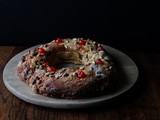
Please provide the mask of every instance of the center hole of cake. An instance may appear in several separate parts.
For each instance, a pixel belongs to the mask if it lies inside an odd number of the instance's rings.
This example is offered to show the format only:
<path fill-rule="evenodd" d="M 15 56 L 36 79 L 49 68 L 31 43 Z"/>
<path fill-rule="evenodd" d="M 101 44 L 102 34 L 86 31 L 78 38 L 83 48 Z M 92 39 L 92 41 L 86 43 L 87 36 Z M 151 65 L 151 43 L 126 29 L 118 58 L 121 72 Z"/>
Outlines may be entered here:
<path fill-rule="evenodd" d="M 68 68 L 75 68 L 83 66 L 84 65 L 70 63 L 57 63 L 59 64 L 55 64 L 55 66 L 57 69 Z"/>
<path fill-rule="evenodd" d="M 82 58 L 81 57 L 78 52 L 70 52 L 64 51 L 66 52 L 57 52 L 53 54 L 48 55 L 47 57 L 47 61 L 48 61 L 50 66 L 54 66 L 56 69 L 67 68 L 75 68 L 83 66 Z"/>

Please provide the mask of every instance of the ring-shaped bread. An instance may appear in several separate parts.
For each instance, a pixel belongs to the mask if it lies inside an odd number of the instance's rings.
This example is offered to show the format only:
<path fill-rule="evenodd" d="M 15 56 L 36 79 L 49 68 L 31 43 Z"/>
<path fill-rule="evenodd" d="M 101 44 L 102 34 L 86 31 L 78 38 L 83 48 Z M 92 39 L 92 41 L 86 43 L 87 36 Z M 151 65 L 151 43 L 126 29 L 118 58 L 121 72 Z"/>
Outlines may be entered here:
<path fill-rule="evenodd" d="M 69 99 L 90 97 L 101 93 L 107 89 L 115 78 L 115 67 L 110 56 L 106 50 L 99 44 L 94 41 L 87 39 L 86 41 L 82 38 L 64 39 L 58 38 L 51 42 L 43 45 L 30 51 L 23 56 L 18 65 L 17 70 L 18 75 L 20 79 L 31 87 L 34 92 L 46 96 L 58 98 L 65 98 Z M 80 67 L 73 67 L 57 69 L 54 66 L 60 63 L 67 63 L 65 62 L 76 64 L 80 64 Z"/>

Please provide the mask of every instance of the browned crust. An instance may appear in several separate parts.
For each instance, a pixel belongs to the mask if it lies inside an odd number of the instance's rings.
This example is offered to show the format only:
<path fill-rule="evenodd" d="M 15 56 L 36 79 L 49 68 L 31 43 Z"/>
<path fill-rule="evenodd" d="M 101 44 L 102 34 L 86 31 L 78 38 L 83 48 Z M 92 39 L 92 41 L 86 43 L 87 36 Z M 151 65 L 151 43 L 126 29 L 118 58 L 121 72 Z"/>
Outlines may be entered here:
<path fill-rule="evenodd" d="M 111 70 L 107 71 L 107 76 L 105 77 L 96 77 L 95 75 L 91 74 L 85 78 L 81 79 L 75 77 L 69 80 L 67 79 L 65 82 L 65 77 L 59 78 L 51 77 L 48 75 L 39 76 L 37 72 L 36 73 L 35 68 L 30 68 L 30 62 L 26 62 L 26 61 L 30 61 L 31 57 L 31 53 L 29 51 L 29 53 L 23 56 L 22 59 L 22 63 L 25 61 L 25 64 L 22 64 L 21 65 L 17 67 L 17 74 L 20 79 L 21 80 L 30 86 L 35 93 L 42 94 L 42 95 L 52 97 L 69 99 L 80 98 L 92 97 L 102 93 L 104 91 L 110 86 L 111 82 L 115 80 L 116 72 L 115 67 L 112 68 Z M 72 72 L 72 69 L 69 69 L 69 72 Z M 62 69 L 58 71 L 62 71 L 64 69 Z M 114 66 L 113 63 L 111 64 Z M 88 69 L 87 66 L 86 69 Z"/>

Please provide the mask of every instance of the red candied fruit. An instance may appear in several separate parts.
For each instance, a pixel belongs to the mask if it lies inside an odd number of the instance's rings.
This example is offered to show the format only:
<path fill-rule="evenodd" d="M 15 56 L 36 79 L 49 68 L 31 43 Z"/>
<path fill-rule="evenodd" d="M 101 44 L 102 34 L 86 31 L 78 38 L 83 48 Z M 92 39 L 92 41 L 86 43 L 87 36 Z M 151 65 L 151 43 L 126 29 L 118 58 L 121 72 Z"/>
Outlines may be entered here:
<path fill-rule="evenodd" d="M 63 42 L 61 38 L 57 38 L 55 42 L 58 43 L 62 43 Z"/>
<path fill-rule="evenodd" d="M 99 58 L 96 62 L 96 64 L 104 64 L 104 62 L 100 59 Z"/>
<path fill-rule="evenodd" d="M 51 68 L 47 71 L 50 72 L 55 72 L 57 70 L 53 67 L 49 67 Z"/>
<path fill-rule="evenodd" d="M 47 63 L 46 61 L 43 65 L 44 67 L 48 67 L 49 65 L 48 61 Z"/>
<path fill-rule="evenodd" d="M 77 77 L 80 78 L 85 78 L 86 76 L 86 74 L 82 71 L 80 71 L 77 73 Z"/>
<path fill-rule="evenodd" d="M 104 49 L 104 48 L 100 46 L 101 47 L 96 48 L 99 50 L 97 51 L 103 51 Z"/>
<path fill-rule="evenodd" d="M 41 54 L 44 54 L 45 52 L 46 51 L 42 48 L 39 48 L 38 52 Z"/>
<path fill-rule="evenodd" d="M 85 45 L 86 41 L 84 39 L 80 39 L 79 42 L 80 45 Z"/>

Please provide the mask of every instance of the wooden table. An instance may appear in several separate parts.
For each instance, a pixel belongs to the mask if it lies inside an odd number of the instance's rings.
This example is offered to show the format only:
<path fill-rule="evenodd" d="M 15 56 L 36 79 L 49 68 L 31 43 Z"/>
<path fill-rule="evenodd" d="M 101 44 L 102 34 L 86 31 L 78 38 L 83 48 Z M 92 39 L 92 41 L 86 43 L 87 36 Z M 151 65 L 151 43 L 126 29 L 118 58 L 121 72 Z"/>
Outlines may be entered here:
<path fill-rule="evenodd" d="M 81 109 L 75 109 L 71 110 L 59 109 L 49 108 L 33 105 L 25 102 L 16 97 L 8 91 L 4 85 L 2 77 L 4 67 L 9 60 L 15 55 L 22 50 L 28 48 L 26 47 L 4 46 L 0 46 L 0 120 L 21 120 L 25 119 L 26 120 L 64 120 L 78 120 L 76 119 L 85 120 L 105 120 L 103 119 L 112 120 L 160 120 L 160 53 L 157 53 L 149 51 L 128 51 L 122 50 L 135 61 L 138 66 L 139 70 L 139 76 L 138 81 L 133 88 L 124 94 L 112 100 L 101 106 L 95 108 Z"/>

